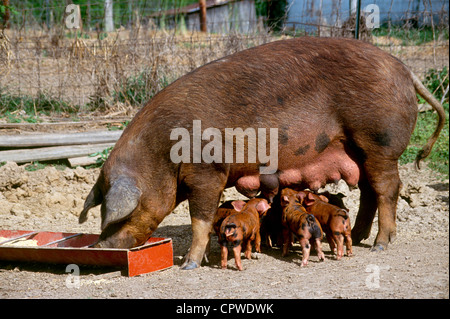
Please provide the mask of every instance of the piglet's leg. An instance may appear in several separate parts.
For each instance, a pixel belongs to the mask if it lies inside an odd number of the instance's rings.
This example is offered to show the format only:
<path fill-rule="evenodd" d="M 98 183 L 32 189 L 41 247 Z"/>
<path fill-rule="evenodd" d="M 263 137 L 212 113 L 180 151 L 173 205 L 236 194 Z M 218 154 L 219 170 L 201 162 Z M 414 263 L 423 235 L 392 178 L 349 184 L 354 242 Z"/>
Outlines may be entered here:
<path fill-rule="evenodd" d="M 302 267 L 307 266 L 310 253 L 311 245 L 310 247 L 309 240 L 304 238 L 300 239 L 300 244 L 302 248 L 302 252 L 303 256 L 301 265 Z"/>
<path fill-rule="evenodd" d="M 243 270 L 242 266 L 241 257 L 241 245 L 238 245 L 233 248 L 233 250 L 235 259 L 236 267 L 241 271 Z"/>
<path fill-rule="evenodd" d="M 351 234 L 349 232 L 344 235 L 345 239 L 346 251 L 347 256 L 349 257 L 353 256 L 352 247 L 352 241 Z"/>
<path fill-rule="evenodd" d="M 321 239 L 320 238 L 316 238 L 315 241 L 315 249 L 316 249 L 319 260 L 325 261 L 325 256 L 322 249 Z"/>
<path fill-rule="evenodd" d="M 331 234 L 331 230 L 330 232 L 326 233 L 326 237 L 327 241 L 329 244 L 331 252 L 334 254 L 336 253 L 336 243 L 334 239 Z"/>
<path fill-rule="evenodd" d="M 292 241 L 292 239 L 291 241 L 292 235 L 289 229 L 283 228 L 282 234 L 283 238 L 282 253 L 282 255 L 283 257 L 287 255 L 288 253 L 289 248 Z"/>
<path fill-rule="evenodd" d="M 333 238 L 335 241 L 337 245 L 337 252 L 336 259 L 339 260 L 343 257 L 344 247 L 344 237 L 342 234 L 338 233 L 334 234 L 333 233 Z"/>
<path fill-rule="evenodd" d="M 222 269 L 226 269 L 227 267 L 228 249 L 226 245 L 222 245 L 224 246 L 221 246 L 221 267 Z"/>
<path fill-rule="evenodd" d="M 245 244 L 246 250 L 245 248 L 245 252 L 244 254 L 247 259 L 251 259 L 252 245 L 251 240 L 248 240 Z"/>
<path fill-rule="evenodd" d="M 261 253 L 261 237 L 259 229 L 256 231 L 255 240 L 255 250 L 257 253 Z"/>

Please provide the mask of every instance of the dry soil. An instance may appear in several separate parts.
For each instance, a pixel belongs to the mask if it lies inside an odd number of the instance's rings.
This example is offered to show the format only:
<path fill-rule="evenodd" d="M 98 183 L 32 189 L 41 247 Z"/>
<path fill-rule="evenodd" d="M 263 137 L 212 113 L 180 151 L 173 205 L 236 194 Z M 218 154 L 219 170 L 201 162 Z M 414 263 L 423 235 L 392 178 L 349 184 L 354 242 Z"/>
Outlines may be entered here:
<path fill-rule="evenodd" d="M 72 279 L 66 271 L 66 265 L 57 265 L 29 263 L 0 262 L 0 298 L 245 298 L 440 298 L 449 299 L 449 181 L 440 179 L 434 172 L 426 168 L 417 172 L 411 164 L 400 168 L 403 187 L 398 207 L 398 238 L 385 252 L 373 253 L 369 251 L 377 231 L 377 219 L 375 219 L 370 238 L 354 248 L 354 257 L 345 257 L 339 261 L 334 260 L 327 243 L 322 244 L 327 258 L 321 263 L 313 252 L 308 266 L 301 268 L 301 248 L 295 245 L 289 255 L 283 259 L 280 249 L 269 249 L 264 247 L 259 259 L 243 260 L 244 271 L 236 271 L 233 258 L 229 259 L 229 267 L 225 270 L 220 269 L 220 254 L 216 236 L 212 238 L 212 246 L 209 264 L 195 270 L 185 271 L 180 269 L 183 257 L 190 245 L 191 237 L 190 221 L 187 203 L 183 203 L 163 221 L 153 236 L 173 238 L 174 266 L 168 269 L 131 278 L 125 277 L 116 269 L 89 267 L 80 266 L 79 285 L 71 285 Z M 77 219 L 85 199 L 96 179 L 100 169 L 86 169 L 82 168 L 58 170 L 52 167 L 30 172 L 14 163 L 8 163 L 0 168 L 0 229 L 55 231 L 100 233 L 100 214 L 98 208 L 92 209 L 85 224 L 79 225 Z M 349 190 L 345 183 L 327 186 L 333 192 L 341 192 L 348 196 L 343 199 L 350 210 L 351 219 L 354 223 L 359 201 L 359 189 Z M 235 199 L 243 197 L 230 188 L 224 194 L 223 199 Z"/>

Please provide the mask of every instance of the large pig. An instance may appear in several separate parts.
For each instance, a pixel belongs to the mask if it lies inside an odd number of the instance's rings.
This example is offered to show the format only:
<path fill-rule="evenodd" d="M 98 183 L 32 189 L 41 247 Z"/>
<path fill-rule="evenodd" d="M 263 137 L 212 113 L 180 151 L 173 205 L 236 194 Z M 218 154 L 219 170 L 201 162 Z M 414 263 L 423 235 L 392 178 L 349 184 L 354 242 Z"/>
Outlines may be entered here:
<path fill-rule="evenodd" d="M 439 122 L 433 135 L 417 157 L 417 164 L 428 155 L 444 124 L 445 116 L 443 108 L 404 64 L 394 57 L 370 44 L 350 39 L 304 37 L 270 43 L 239 52 L 207 64 L 183 76 L 153 97 L 139 112 L 126 128 L 103 167 L 96 183 L 87 198 L 79 220 L 85 222 L 89 208 L 101 204 L 101 235 L 97 246 L 127 248 L 143 244 L 162 220 L 182 201 L 188 198 L 193 232 L 192 243 L 182 268 L 191 269 L 200 266 L 220 197 L 224 188 L 234 186 L 244 194 L 257 194 L 262 180 L 266 188 L 286 187 L 315 190 L 327 183 L 343 179 L 350 185 L 358 185 L 361 191 L 360 207 L 353 231 L 354 244 L 368 237 L 377 208 L 379 228 L 372 250 L 383 250 L 394 240 L 396 233 L 396 207 L 399 189 L 398 159 L 408 145 L 417 117 L 416 91 L 438 112 Z M 239 128 L 248 136 L 243 146 L 233 142 L 233 162 L 226 153 L 231 144 L 220 139 L 227 134 L 227 129 Z M 276 139 L 258 134 L 258 158 L 252 153 L 257 148 L 250 142 L 251 132 L 265 133 L 261 129 L 277 132 Z M 246 148 L 248 161 L 238 160 L 234 146 Z M 262 157 L 260 149 L 274 151 L 279 156 Z M 176 136 L 192 140 L 187 148 Z"/>

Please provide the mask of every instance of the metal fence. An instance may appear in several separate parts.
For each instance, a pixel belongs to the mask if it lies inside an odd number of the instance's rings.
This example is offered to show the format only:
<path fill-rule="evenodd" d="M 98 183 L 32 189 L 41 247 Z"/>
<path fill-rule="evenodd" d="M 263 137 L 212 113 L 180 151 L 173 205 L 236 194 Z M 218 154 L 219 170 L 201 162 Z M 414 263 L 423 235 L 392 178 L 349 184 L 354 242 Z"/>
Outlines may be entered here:
<path fill-rule="evenodd" d="M 80 8 L 81 26 L 77 29 L 67 27 L 68 15 L 74 11 L 66 12 L 67 5 L 57 5 L 55 1 L 41 0 L 51 6 L 35 8 L 16 5 L 9 21 L 9 28 L 0 33 L 0 113 L 13 110 L 45 108 L 50 111 L 60 109 L 78 112 L 111 109 L 123 113 L 129 108 L 140 106 L 159 90 L 184 74 L 210 61 L 246 48 L 283 38 L 303 35 L 355 37 L 355 11 L 348 4 L 353 1 L 330 1 L 330 8 L 324 5 L 327 1 L 300 0 L 303 16 L 296 16 L 291 13 L 294 1 L 285 1 L 288 10 L 284 14 L 274 18 L 267 14 L 267 5 L 260 1 L 251 1 L 255 8 L 247 19 L 235 6 L 228 10 L 228 20 L 209 19 L 208 30 L 214 30 L 214 24 L 225 22 L 232 26 L 216 32 L 202 33 L 187 25 L 188 15 L 180 4 L 172 10 L 163 6 L 164 1 L 114 0 L 114 32 L 105 32 L 103 22 L 105 18 L 104 1 L 84 1 Z M 367 28 L 368 13 L 361 11 L 360 31 L 362 40 L 371 42 L 399 58 L 422 78 L 429 69 L 441 70 L 449 67 L 448 5 L 430 12 L 430 6 L 420 8 L 420 15 L 416 11 L 400 12 L 393 11 L 399 3 L 417 3 L 411 0 L 389 0 L 389 7 L 384 6 L 385 1 L 377 1 L 382 15 L 378 28 Z M 410 18 L 396 20 L 383 18 L 386 16 Z M 243 32 L 242 25 L 252 27 Z M 341 12 L 336 20 L 336 9 Z M 367 7 L 363 0 L 361 10 Z M 279 26 L 277 30 L 270 29 L 275 25 Z M 213 14 L 210 7 L 206 14 Z M 236 1 L 228 1 L 230 6 Z"/>

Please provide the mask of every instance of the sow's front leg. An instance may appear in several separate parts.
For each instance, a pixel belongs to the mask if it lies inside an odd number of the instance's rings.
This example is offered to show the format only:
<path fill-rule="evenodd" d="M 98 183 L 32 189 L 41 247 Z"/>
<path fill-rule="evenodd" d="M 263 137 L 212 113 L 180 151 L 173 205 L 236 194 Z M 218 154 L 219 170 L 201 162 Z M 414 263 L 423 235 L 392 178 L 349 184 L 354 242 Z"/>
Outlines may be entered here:
<path fill-rule="evenodd" d="M 183 182 L 186 187 L 191 219 L 193 235 L 192 242 L 190 249 L 181 268 L 187 270 L 200 267 L 205 251 L 207 245 L 210 239 L 210 233 L 221 195 L 225 186 L 227 179 L 228 171 L 227 167 L 222 167 L 218 165 L 197 165 L 193 164 L 185 166 L 182 170 Z"/>

